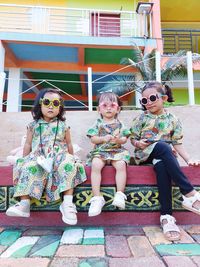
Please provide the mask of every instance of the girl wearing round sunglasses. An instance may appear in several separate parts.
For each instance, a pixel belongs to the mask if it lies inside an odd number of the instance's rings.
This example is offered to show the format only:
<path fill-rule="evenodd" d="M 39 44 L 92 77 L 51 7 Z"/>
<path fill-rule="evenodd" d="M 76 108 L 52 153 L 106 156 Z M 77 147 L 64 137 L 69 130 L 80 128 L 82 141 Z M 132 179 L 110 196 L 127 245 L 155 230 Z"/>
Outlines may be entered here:
<path fill-rule="evenodd" d="M 159 199 L 161 207 L 161 212 L 160 221 L 163 232 L 166 238 L 171 241 L 180 240 L 180 230 L 176 224 L 176 220 L 172 215 L 172 181 L 178 186 L 182 194 L 183 198 L 182 206 L 186 209 L 191 211 L 200 215 L 200 195 L 191 184 L 181 169 L 172 148 L 183 158 L 188 165 L 199 166 L 200 162 L 191 159 L 185 150 L 182 144 L 182 139 L 183 137 L 181 123 L 175 116 L 167 111 L 164 107 L 164 101 L 173 102 L 172 92 L 170 88 L 157 82 L 152 82 L 147 84 L 143 89 L 141 103 L 145 110 L 145 112 L 133 120 L 131 131 L 131 142 L 135 148 L 134 156 L 136 164 L 147 163 L 153 163 L 156 174 L 159 194 Z"/>
<path fill-rule="evenodd" d="M 98 100 L 98 107 L 97 109 L 101 117 L 102 118 L 98 118 L 93 127 L 88 130 L 87 135 L 90 139 L 94 147 L 88 156 L 88 164 L 91 164 L 91 179 L 93 196 L 90 201 L 90 205 L 88 215 L 91 216 L 95 216 L 100 214 L 102 209 L 105 204 L 105 200 L 100 192 L 101 176 L 101 172 L 106 163 L 111 164 L 116 170 L 116 183 L 117 191 L 115 195 L 113 200 L 112 205 L 121 209 L 125 209 L 125 203 L 126 197 L 124 193 L 126 182 L 126 163 L 128 163 L 130 159 L 129 153 L 122 145 L 126 143 L 127 139 L 131 132 L 125 128 L 118 118 L 119 113 L 121 108 L 121 103 L 118 96 L 111 92 L 101 94 Z"/>
<path fill-rule="evenodd" d="M 7 216 L 30 217 L 30 199 L 32 198 L 40 200 L 44 191 L 45 191 L 46 200 L 50 202 L 63 198 L 63 202 L 60 206 L 60 210 L 62 214 L 62 220 L 66 223 L 72 225 L 77 223 L 76 207 L 72 201 L 74 187 L 86 180 L 86 176 L 84 168 L 82 164 L 76 162 L 73 156 L 73 147 L 71 142 L 70 129 L 65 122 L 63 101 L 60 91 L 49 88 L 40 91 L 35 100 L 34 106 L 32 110 L 33 121 L 27 125 L 27 137 L 23 151 L 23 158 L 19 159 L 14 167 L 13 173 L 14 191 L 14 198 L 21 200 L 15 205 L 10 207 L 6 212 Z"/>

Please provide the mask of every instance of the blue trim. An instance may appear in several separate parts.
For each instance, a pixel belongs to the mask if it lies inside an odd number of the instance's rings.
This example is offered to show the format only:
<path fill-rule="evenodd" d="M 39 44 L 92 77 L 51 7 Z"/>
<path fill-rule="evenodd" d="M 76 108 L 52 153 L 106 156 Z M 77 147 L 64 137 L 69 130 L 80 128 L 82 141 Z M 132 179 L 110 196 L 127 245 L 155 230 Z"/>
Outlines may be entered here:
<path fill-rule="evenodd" d="M 59 62 L 72 62 L 77 63 L 78 61 L 78 48 L 73 47 L 69 47 L 53 46 L 31 44 L 27 44 L 9 43 L 8 45 L 9 47 L 19 59 L 24 60 L 38 61 Z"/>
<path fill-rule="evenodd" d="M 77 45 L 81 44 L 90 45 L 123 46 L 135 46 L 133 45 L 142 46 L 150 46 L 156 48 L 156 39 L 148 39 L 132 37 L 128 38 L 124 37 L 95 37 L 75 36 L 71 36 L 49 35 L 40 34 L 18 33 L 13 33 L 1 32 L 0 35 L 0 40 L 18 41 L 31 42 L 55 43 L 66 44 L 77 44 Z"/>

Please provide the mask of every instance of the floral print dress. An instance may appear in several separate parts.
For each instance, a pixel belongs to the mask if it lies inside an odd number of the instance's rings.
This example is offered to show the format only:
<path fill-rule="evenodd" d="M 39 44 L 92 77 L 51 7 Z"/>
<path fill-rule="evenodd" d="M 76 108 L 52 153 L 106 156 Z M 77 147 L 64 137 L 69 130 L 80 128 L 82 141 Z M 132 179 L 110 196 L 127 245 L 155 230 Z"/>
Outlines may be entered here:
<path fill-rule="evenodd" d="M 182 128 L 180 120 L 174 115 L 170 113 L 165 110 L 165 113 L 160 115 L 154 115 L 146 111 L 133 120 L 131 130 L 130 128 L 131 134 L 130 138 L 136 140 L 146 139 L 153 144 L 151 144 L 143 150 L 139 149 L 140 148 L 135 148 L 134 155 L 135 164 L 139 164 L 146 161 L 150 155 L 157 141 L 162 141 L 174 145 L 182 143 L 183 134 L 182 133 Z"/>
<path fill-rule="evenodd" d="M 86 179 L 85 169 L 80 162 L 76 162 L 73 156 L 67 152 L 67 146 L 65 140 L 65 134 L 68 127 L 63 121 L 58 120 L 56 118 L 48 122 L 42 119 L 29 123 L 28 128 L 33 132 L 32 145 L 32 151 L 26 156 L 17 160 L 13 170 L 14 194 L 15 198 L 26 195 L 28 195 L 32 198 L 40 199 L 45 190 L 46 201 L 54 201 L 60 199 L 60 194 L 67 190 L 75 187 L 79 184 L 83 183 Z M 51 173 L 47 173 L 42 167 L 37 164 L 37 157 L 41 155 L 41 147 L 46 158 L 52 152 L 54 161 L 53 166 L 53 170 Z"/>
<path fill-rule="evenodd" d="M 130 159 L 130 155 L 129 153 L 122 145 L 109 142 L 108 142 L 101 144 L 97 144 L 95 145 L 93 150 L 88 154 L 87 159 L 87 165 L 90 165 L 94 157 L 96 157 L 100 158 L 105 161 L 110 160 L 118 160 L 116 161 L 122 160 L 126 162 L 127 163 L 129 163 Z M 109 134 L 114 136 L 117 135 L 128 137 L 129 137 L 130 133 L 130 130 L 126 129 L 122 123 L 118 120 L 117 119 L 112 123 L 107 123 L 103 121 L 103 119 L 98 118 L 94 125 L 94 126 L 88 129 L 87 134 L 88 137 L 97 136 L 104 136 Z"/>

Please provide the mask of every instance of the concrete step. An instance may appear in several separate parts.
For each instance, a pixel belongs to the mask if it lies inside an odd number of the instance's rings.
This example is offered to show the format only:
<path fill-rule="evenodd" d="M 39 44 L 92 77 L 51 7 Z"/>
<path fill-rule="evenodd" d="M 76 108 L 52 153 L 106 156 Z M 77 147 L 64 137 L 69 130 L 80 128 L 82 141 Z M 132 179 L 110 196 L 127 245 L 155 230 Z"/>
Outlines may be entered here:
<path fill-rule="evenodd" d="M 123 224 L 140 225 L 151 225 L 159 223 L 159 208 L 158 193 L 155 175 L 152 166 L 127 166 L 127 181 L 126 192 L 127 198 L 126 205 L 126 209 L 123 211 L 117 209 L 111 205 L 116 190 L 115 185 L 115 169 L 111 166 L 107 166 L 103 169 L 102 176 L 102 185 L 101 190 L 106 200 L 106 204 L 101 215 L 94 217 L 88 217 L 87 213 L 89 206 L 89 201 L 92 196 L 91 190 L 90 173 L 91 169 L 89 167 L 85 167 L 87 174 L 88 180 L 84 183 L 76 188 L 74 195 L 74 201 L 77 207 L 78 213 L 78 225 L 119 225 Z M 31 218 L 21 218 L 7 217 L 5 214 L 6 209 L 15 202 L 13 198 L 12 175 L 12 166 L 2 166 L 0 169 L 0 225 L 10 225 L 37 226 L 41 225 L 52 226 L 63 226 L 59 209 L 60 202 L 48 203 L 44 197 L 39 201 L 35 200 L 32 200 L 31 211 Z M 181 194 L 177 187 L 173 186 L 173 204 L 174 214 L 179 224 L 200 224 L 200 216 L 184 210 L 181 206 Z M 200 191 L 200 168 L 196 167 L 182 167 L 182 169 L 188 177 L 196 189 Z"/>

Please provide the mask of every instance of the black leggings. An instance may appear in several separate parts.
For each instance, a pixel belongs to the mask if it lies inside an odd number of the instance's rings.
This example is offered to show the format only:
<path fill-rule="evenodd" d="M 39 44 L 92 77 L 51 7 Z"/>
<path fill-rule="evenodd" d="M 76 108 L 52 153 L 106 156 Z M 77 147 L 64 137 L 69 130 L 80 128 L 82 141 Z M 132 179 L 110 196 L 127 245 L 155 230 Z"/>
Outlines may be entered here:
<path fill-rule="evenodd" d="M 161 207 L 161 215 L 167 214 L 172 215 L 172 181 L 178 186 L 182 194 L 184 195 L 190 192 L 194 189 L 188 179 L 182 171 L 178 162 L 169 145 L 163 142 L 158 142 L 155 146 L 147 161 L 148 163 L 152 163 L 153 159 L 159 159 L 161 160 L 154 165 L 154 169 L 156 173 L 158 189 L 159 193 L 159 199 Z"/>

